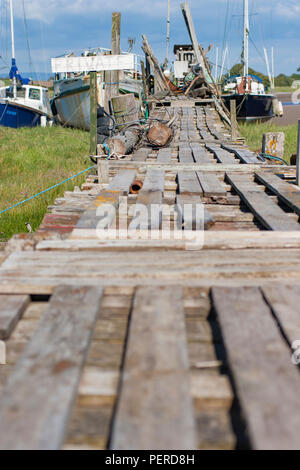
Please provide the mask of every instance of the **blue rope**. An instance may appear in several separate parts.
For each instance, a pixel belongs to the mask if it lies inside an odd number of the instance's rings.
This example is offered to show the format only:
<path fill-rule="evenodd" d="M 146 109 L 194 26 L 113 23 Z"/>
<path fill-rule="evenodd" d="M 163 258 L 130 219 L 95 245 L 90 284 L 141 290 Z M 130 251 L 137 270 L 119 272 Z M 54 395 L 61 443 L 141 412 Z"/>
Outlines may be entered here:
<path fill-rule="evenodd" d="M 106 145 L 108 144 L 104 142 L 103 145 L 104 148 L 106 149 L 108 157 L 107 155 L 108 160 L 109 159 L 110 155 L 110 150 L 108 145 Z"/>
<path fill-rule="evenodd" d="M 73 179 L 94 168 L 96 166 L 94 165 L 84 170 L 73 176 L 68 178 L 65 180 L 51 187 L 40 192 L 35 195 L 28 198 L 4 210 L 0 211 L 0 215 L 9 211 L 12 210 L 12 209 L 22 205 L 27 202 L 34 199 L 39 196 Z"/>

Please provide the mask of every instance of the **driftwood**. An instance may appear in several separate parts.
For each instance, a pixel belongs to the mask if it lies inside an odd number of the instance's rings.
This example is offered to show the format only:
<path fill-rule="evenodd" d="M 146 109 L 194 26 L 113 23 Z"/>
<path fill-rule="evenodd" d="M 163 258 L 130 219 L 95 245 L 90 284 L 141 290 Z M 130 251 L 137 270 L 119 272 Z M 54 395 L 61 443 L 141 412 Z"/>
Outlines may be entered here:
<path fill-rule="evenodd" d="M 137 144 L 139 140 L 140 136 L 140 131 L 141 127 L 139 125 L 133 126 L 128 128 L 121 133 L 111 138 L 106 141 L 106 145 L 108 146 L 111 156 L 113 154 L 118 155 L 124 155 L 128 154 L 133 151 L 134 148 Z"/>

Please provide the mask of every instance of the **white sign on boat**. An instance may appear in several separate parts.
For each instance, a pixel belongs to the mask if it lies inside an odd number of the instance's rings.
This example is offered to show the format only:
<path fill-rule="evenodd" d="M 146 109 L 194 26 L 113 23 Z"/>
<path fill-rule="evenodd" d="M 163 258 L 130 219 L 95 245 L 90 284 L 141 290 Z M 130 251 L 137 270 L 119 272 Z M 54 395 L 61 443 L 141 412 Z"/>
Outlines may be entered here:
<path fill-rule="evenodd" d="M 135 66 L 135 58 L 134 54 L 128 54 L 124 55 L 101 55 L 86 57 L 74 57 L 52 58 L 52 73 L 76 72 L 97 71 L 126 70 L 134 70 Z"/>

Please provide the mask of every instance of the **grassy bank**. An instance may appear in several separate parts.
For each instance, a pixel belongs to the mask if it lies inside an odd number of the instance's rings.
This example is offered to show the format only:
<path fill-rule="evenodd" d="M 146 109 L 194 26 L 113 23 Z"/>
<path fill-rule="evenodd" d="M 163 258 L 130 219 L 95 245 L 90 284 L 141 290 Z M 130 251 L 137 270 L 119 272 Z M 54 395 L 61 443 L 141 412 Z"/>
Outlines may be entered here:
<path fill-rule="evenodd" d="M 285 126 L 278 126 L 274 124 L 262 123 L 254 123 L 250 124 L 242 123 L 240 126 L 240 131 L 243 137 L 245 137 L 247 144 L 252 151 L 261 152 L 262 148 L 262 138 L 264 133 L 271 132 L 278 132 L 283 131 L 285 134 L 285 158 L 289 163 L 291 155 L 297 153 L 297 125 Z"/>
<path fill-rule="evenodd" d="M 91 165 L 88 155 L 89 149 L 89 139 L 88 134 L 82 131 L 54 127 L 52 128 L 18 129 L 0 128 L 0 211 L 9 207 L 87 168 Z M 34 230 L 40 225 L 48 206 L 53 203 L 54 199 L 76 185 L 80 185 L 84 180 L 85 176 L 81 176 L 27 203 L 0 216 L 0 242 L 9 239 L 13 234 L 27 232 L 25 222 L 30 222 Z"/>

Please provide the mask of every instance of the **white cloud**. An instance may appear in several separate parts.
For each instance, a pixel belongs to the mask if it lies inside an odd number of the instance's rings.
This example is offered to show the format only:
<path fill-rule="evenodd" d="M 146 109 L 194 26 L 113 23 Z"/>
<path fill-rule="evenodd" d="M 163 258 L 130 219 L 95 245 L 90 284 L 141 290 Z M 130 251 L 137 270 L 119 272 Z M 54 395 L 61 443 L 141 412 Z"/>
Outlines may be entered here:
<path fill-rule="evenodd" d="M 93 14 L 98 14 L 101 18 L 101 13 L 105 13 L 115 11 L 138 13 L 142 15 L 160 16 L 166 12 L 167 0 L 148 0 L 143 3 L 139 0 L 111 0 L 109 1 L 97 0 L 25 0 L 26 15 L 28 19 L 35 19 L 44 21 L 51 24 L 58 17 L 65 17 L 67 22 L 68 16 L 75 15 L 82 15 L 87 17 Z M 15 15 L 19 16 L 23 16 L 23 0 L 14 0 Z"/>

